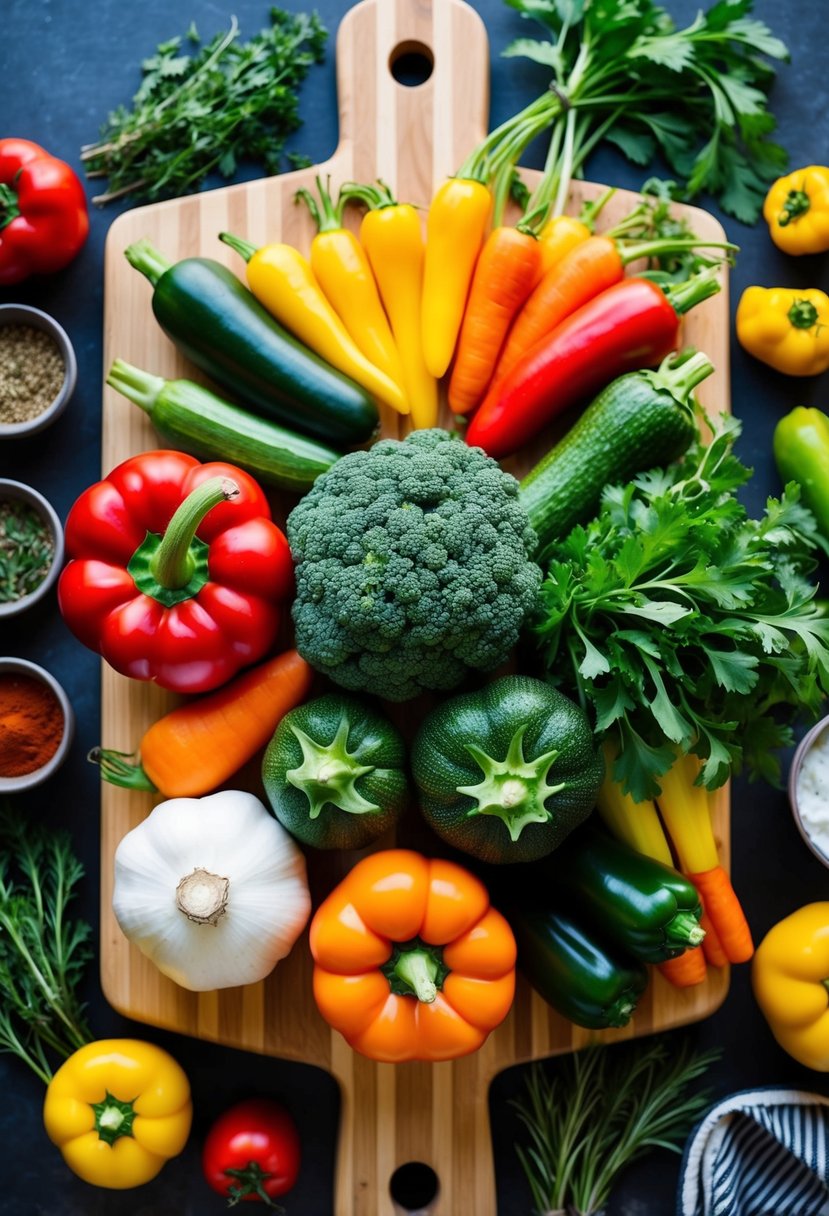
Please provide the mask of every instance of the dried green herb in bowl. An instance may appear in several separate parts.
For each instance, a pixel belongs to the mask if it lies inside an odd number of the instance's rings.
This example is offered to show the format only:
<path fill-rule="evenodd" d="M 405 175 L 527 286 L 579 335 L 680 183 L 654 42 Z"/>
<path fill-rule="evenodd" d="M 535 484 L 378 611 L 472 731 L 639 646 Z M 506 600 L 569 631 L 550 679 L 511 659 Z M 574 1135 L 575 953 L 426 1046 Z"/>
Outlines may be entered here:
<path fill-rule="evenodd" d="M 63 534 L 60 522 L 54 510 L 45 498 L 32 488 L 16 481 L 0 479 L 0 618 L 16 614 L 40 600 L 55 583 L 63 560 Z"/>

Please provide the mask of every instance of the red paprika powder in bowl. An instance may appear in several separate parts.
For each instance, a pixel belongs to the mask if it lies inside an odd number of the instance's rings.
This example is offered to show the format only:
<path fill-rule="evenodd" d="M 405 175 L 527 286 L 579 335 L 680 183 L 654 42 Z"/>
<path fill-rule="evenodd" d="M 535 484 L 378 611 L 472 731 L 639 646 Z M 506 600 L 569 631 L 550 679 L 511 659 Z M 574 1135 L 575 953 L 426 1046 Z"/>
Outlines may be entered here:
<path fill-rule="evenodd" d="M 60 767 L 68 752 L 74 732 L 74 715 L 65 691 L 50 673 L 32 662 L 15 658 L 0 658 L 0 794 L 31 788 L 46 780 Z"/>

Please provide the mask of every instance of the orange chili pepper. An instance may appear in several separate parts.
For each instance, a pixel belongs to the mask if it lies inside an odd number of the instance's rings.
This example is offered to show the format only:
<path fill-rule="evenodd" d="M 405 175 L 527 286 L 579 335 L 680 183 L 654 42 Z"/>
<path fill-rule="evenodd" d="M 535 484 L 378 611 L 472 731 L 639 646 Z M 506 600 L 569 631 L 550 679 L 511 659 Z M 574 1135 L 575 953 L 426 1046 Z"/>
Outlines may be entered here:
<path fill-rule="evenodd" d="M 395 849 L 374 853 L 358 863 L 318 909 L 311 924 L 310 943 L 315 962 L 314 993 L 321 1014 L 357 1051 L 379 1061 L 447 1060 L 476 1051 L 509 1011 L 514 996 L 516 947 L 512 931 L 503 916 L 490 906 L 488 893 L 480 880 L 454 862 L 427 858 L 413 851 Z"/>

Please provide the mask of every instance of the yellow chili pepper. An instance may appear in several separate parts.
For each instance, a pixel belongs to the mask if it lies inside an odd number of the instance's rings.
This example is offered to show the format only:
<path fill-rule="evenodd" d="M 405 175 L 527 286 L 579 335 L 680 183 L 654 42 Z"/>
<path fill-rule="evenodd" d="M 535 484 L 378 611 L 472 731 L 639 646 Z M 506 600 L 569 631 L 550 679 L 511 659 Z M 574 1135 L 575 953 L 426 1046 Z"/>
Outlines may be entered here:
<path fill-rule="evenodd" d="M 306 203 L 319 230 L 311 243 L 310 264 L 315 277 L 326 297 L 361 351 L 397 388 L 396 400 L 386 401 L 401 413 L 409 413 L 409 407 L 403 391 L 403 372 L 399 355 L 368 259 L 356 236 L 342 226 L 342 215 L 346 200 L 341 194 L 335 206 L 329 192 L 318 176 L 316 180 L 319 203 L 307 188 L 297 191 L 296 198 Z"/>
<path fill-rule="evenodd" d="M 592 236 L 592 229 L 579 218 L 566 215 L 557 215 L 548 220 L 539 234 L 539 246 L 541 253 L 540 269 L 537 275 L 537 283 L 551 269 L 560 262 L 568 252 Z"/>
<path fill-rule="evenodd" d="M 118 1189 L 134 1187 L 155 1178 L 167 1160 L 181 1153 L 188 1139 L 192 1118 L 190 1087 L 184 1071 L 169 1054 L 153 1044 L 126 1038 L 95 1041 L 79 1049 L 58 1069 L 48 1087 L 43 1112 L 45 1128 L 50 1140 L 59 1147 L 67 1165 L 83 1180 L 99 1187 Z"/>
<path fill-rule="evenodd" d="M 759 945 L 753 964 L 752 979 L 755 998 L 777 1042 L 794 1059 L 816 1071 L 829 1072 L 829 902 L 815 902 L 802 907 L 775 925 Z"/>
<path fill-rule="evenodd" d="M 453 355 L 475 266 L 486 232 L 492 205 L 490 191 L 481 181 L 456 177 L 442 184 L 434 196 L 428 214 L 421 320 L 423 349 L 427 368 L 438 379 L 446 372 Z"/>
<path fill-rule="evenodd" d="M 795 376 L 809 376 L 821 373 L 829 368 L 829 296 L 817 289 L 764 288 L 752 285 L 744 291 L 736 312 L 736 332 L 741 345 L 752 355 L 780 372 Z"/>
<path fill-rule="evenodd" d="M 829 167 L 812 165 L 795 171 L 776 180 L 770 188 L 764 202 L 763 215 L 768 224 L 772 240 L 782 251 L 795 256 L 829 251 Z"/>
<path fill-rule="evenodd" d="M 323 293 L 307 260 L 289 244 L 273 243 L 259 248 L 229 233 L 221 233 L 219 238 L 246 259 L 248 284 L 253 294 L 272 315 L 315 353 L 366 389 L 382 402 L 402 412 L 400 388 L 362 353 Z"/>
<path fill-rule="evenodd" d="M 409 404 L 414 429 L 435 427 L 438 419 L 438 383 L 426 366 L 421 337 L 420 315 L 423 284 L 424 246 L 419 216 L 413 205 L 397 203 L 385 183 L 380 182 L 375 186 L 349 184 L 342 189 L 342 199 L 362 200 L 369 208 L 361 223 L 360 241 L 367 254 L 391 327 L 402 367 L 403 385 Z"/>
<path fill-rule="evenodd" d="M 621 785 L 611 777 L 616 750 L 606 741 L 603 747 L 605 762 L 605 776 L 597 798 L 597 808 L 602 819 L 613 834 L 638 852 L 673 868 L 674 862 L 653 800 L 636 803 L 630 795 L 623 793 Z"/>

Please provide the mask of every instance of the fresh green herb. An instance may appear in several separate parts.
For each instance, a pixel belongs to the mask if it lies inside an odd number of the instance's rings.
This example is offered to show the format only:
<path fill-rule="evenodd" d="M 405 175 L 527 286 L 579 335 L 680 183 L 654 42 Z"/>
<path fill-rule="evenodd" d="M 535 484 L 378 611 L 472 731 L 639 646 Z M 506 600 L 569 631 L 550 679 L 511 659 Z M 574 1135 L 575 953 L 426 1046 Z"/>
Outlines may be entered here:
<path fill-rule="evenodd" d="M 790 723 L 801 709 L 816 716 L 829 689 L 829 617 L 815 600 L 817 588 L 808 580 L 820 541 L 814 516 L 800 503 L 800 487 L 790 482 L 780 500 L 769 498 L 761 520 L 750 519 L 735 494 L 751 475 L 731 450 L 740 428 L 736 419 L 722 418 L 709 447 L 699 443 L 675 466 L 642 474 L 626 485 L 605 488 L 598 517 L 553 545 L 533 627 L 550 678 L 573 692 L 593 716 L 596 732 L 613 734 L 621 748 L 613 774 L 638 801 L 658 793 L 658 776 L 672 764 L 671 742 L 704 758 L 700 782 L 712 789 L 726 781 L 730 766 L 776 781 L 780 765 L 773 751 L 792 742 Z"/>
<path fill-rule="evenodd" d="M 564 210 L 571 178 L 581 171 L 589 154 L 603 140 L 612 142 L 635 164 L 647 166 L 658 152 L 684 183 L 684 194 L 690 198 L 705 190 L 718 198 L 724 210 L 749 224 L 757 220 L 769 181 L 779 175 L 787 160 L 785 151 L 768 137 L 776 123 L 765 102 L 775 71 L 764 59 L 787 60 L 787 48 L 762 21 L 750 18 L 754 0 L 718 0 L 684 29 L 677 29 L 668 12 L 652 0 L 506 0 L 509 5 L 544 27 L 547 39 L 518 38 L 505 50 L 505 56 L 524 56 L 553 72 L 547 106 L 554 129 L 547 165 L 559 167 L 554 213 Z"/>
<path fill-rule="evenodd" d="M 622 1049 L 594 1046 L 573 1055 L 551 1076 L 535 1064 L 526 1080 L 526 1097 L 513 1104 L 529 1135 L 529 1143 L 515 1148 L 529 1183 L 537 1213 L 541 1216 L 567 1212 L 567 1216 L 593 1216 L 605 1207 L 618 1173 L 649 1150 L 660 1147 L 677 1153 L 699 1115 L 711 1101 L 709 1092 L 686 1092 L 720 1055 L 716 1052 L 693 1055 L 686 1044 L 677 1051 L 657 1042 L 644 1047 L 638 1043 Z"/>
<path fill-rule="evenodd" d="M 91 1039 L 76 989 L 85 966 L 91 957 L 89 924 L 67 918 L 68 907 L 84 870 L 72 853 L 68 836 L 31 825 L 21 813 L 5 806 L 0 812 L 0 1048 L 21 1058 L 47 1084 L 53 1075 L 49 1052 L 63 1060 Z"/>
<path fill-rule="evenodd" d="M 50 528 L 35 509 L 18 500 L 0 501 L 0 602 L 12 602 L 32 593 L 46 577 L 54 558 L 54 539 Z"/>
<path fill-rule="evenodd" d="M 208 172 L 217 171 L 227 179 L 243 159 L 259 163 L 272 175 L 282 171 L 285 139 L 300 126 L 297 91 L 312 64 L 322 62 L 327 33 L 316 13 L 291 14 L 274 7 L 270 11 L 271 25 L 246 43 L 238 42 L 238 25 L 234 17 L 227 33 L 217 35 L 194 54 L 182 53 L 182 37 L 175 37 L 159 45 L 155 54 L 142 62 L 143 79 L 130 110 L 121 106 L 110 115 L 99 142 L 83 147 L 81 155 L 89 177 L 108 176 L 109 190 L 92 201 L 102 204 L 127 194 L 150 200 L 180 195 L 196 189 Z M 310 162 L 291 153 L 285 159 L 295 167 Z M 198 45 L 199 35 L 192 23 L 186 37 Z"/>

